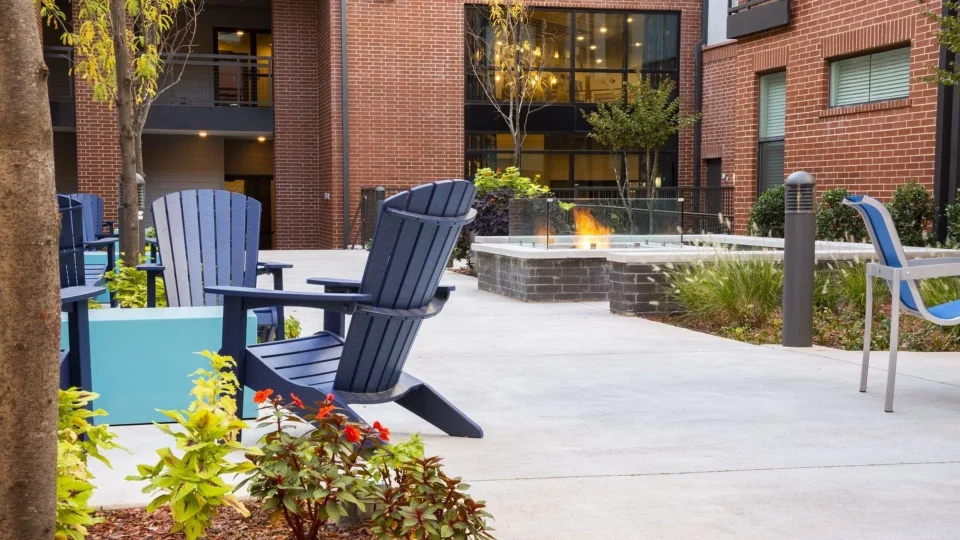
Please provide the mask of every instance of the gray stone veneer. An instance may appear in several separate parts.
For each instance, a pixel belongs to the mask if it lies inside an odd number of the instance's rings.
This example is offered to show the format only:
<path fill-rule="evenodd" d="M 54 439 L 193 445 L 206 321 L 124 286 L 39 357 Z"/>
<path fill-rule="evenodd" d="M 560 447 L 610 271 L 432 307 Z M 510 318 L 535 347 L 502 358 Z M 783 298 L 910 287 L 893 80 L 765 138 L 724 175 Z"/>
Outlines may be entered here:
<path fill-rule="evenodd" d="M 479 289 L 528 302 L 601 301 L 607 300 L 609 287 L 610 263 L 604 258 L 529 259 L 484 252 L 475 252 L 474 257 Z"/>

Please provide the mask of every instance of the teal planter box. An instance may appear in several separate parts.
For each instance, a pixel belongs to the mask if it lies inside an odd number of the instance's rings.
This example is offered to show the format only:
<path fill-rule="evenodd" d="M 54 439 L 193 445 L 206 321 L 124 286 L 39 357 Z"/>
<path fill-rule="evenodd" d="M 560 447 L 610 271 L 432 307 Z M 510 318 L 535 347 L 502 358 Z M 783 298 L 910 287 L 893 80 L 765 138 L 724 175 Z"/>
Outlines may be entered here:
<path fill-rule="evenodd" d="M 101 395 L 93 405 L 110 413 L 103 421 L 112 425 L 144 424 L 155 421 L 166 422 L 170 419 L 156 411 L 186 408 L 191 402 L 192 377 L 187 376 L 200 368 L 209 368 L 208 360 L 195 353 L 205 350 L 218 351 L 221 345 L 222 323 L 222 307 L 180 307 L 144 309 L 103 309 L 90 311 L 91 389 Z M 256 416 L 257 407 L 252 403 L 253 391 L 246 388 L 243 410 L 247 418 Z M 256 341 L 256 316 L 250 311 L 247 318 L 248 344 Z M 66 315 L 62 315 L 61 332 L 61 347 L 65 348 L 68 341 Z"/>

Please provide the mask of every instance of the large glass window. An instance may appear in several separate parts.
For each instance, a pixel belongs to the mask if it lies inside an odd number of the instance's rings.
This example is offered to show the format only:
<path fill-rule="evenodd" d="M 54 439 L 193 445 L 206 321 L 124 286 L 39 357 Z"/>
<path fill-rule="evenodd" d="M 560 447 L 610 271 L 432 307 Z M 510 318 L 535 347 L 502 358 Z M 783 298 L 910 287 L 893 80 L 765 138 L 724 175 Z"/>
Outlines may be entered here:
<path fill-rule="evenodd" d="M 583 120 L 583 112 L 595 109 L 595 104 L 616 101 L 624 95 L 624 82 L 637 80 L 636 70 L 653 79 L 654 85 L 667 76 L 679 84 L 679 12 L 633 12 L 570 10 L 536 10 L 531 13 L 527 30 L 527 38 L 536 52 L 543 57 L 543 70 L 534 101 L 548 104 L 533 114 L 528 124 L 528 136 L 522 148 L 521 169 L 524 175 L 539 176 L 542 184 L 556 188 L 603 186 L 615 185 L 615 168 L 627 173 L 633 185 L 638 185 L 640 154 L 633 154 L 615 165 L 607 151 L 588 138 L 589 127 Z M 513 164 L 512 141 L 489 102 L 469 65 L 466 74 L 466 159 L 466 174 L 470 177 L 480 167 L 504 168 Z M 468 54 L 481 61 L 483 74 L 493 84 L 495 99 L 504 100 L 510 90 L 496 79 L 493 67 L 498 57 L 498 40 L 486 22 L 486 9 L 482 6 L 467 6 L 467 36 L 482 36 L 484 42 L 478 48 L 474 39 L 468 39 Z M 660 178 L 663 186 L 677 185 L 677 143 L 675 137 L 660 153 Z"/>

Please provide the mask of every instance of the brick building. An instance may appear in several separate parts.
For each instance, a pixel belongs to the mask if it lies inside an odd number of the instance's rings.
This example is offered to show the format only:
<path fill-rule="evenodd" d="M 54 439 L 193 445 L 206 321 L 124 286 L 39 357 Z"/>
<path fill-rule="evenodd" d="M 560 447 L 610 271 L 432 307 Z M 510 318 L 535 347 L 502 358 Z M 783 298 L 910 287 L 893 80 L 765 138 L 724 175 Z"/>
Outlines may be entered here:
<path fill-rule="evenodd" d="M 761 188 L 797 168 L 813 172 L 822 186 L 844 185 L 884 197 L 907 178 L 934 185 L 938 88 L 919 79 L 938 56 L 934 25 L 923 14 L 939 7 L 900 0 L 753 0 L 730 11 L 727 0 L 531 0 L 537 23 L 551 30 L 540 37 L 552 84 L 545 92 L 552 104 L 531 117 L 523 171 L 555 189 L 611 185 L 610 155 L 590 142 L 582 113 L 616 96 L 638 67 L 645 75 L 675 78 L 687 112 L 697 103 L 698 61 L 702 58 L 702 124 L 671 141 L 661 154 L 661 175 L 664 186 L 734 186 L 738 229 Z M 170 191 L 201 187 L 236 189 L 262 200 L 267 211 L 261 245 L 281 249 L 332 248 L 356 241 L 358 204 L 361 187 L 400 188 L 435 179 L 468 176 L 478 167 L 509 165 L 510 141 L 489 104 L 478 94 L 464 59 L 465 32 L 482 21 L 464 0 L 377 1 L 347 0 L 344 18 L 340 0 L 206 0 L 182 81 L 162 95 L 151 112 L 143 139 L 148 202 Z M 66 72 L 69 54 L 50 30 L 45 37 L 50 68 L 58 190 L 94 192 L 106 197 L 108 213 L 115 207 L 118 146 L 112 110 L 92 102 L 83 82 L 71 80 Z M 871 92 L 872 73 L 894 81 Z M 906 95 L 901 80 L 903 58 L 909 59 Z M 846 78 L 843 84 L 831 86 L 831 72 Z M 346 52 L 341 46 L 346 21 Z"/>

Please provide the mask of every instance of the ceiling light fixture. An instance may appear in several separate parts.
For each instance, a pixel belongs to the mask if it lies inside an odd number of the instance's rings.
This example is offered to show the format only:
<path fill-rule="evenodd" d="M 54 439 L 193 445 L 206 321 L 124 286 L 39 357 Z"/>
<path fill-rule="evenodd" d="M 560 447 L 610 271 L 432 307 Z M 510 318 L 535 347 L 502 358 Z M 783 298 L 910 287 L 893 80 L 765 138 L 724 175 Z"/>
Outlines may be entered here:
<path fill-rule="evenodd" d="M 628 17 L 630 18 L 627 18 L 627 22 L 630 23 L 634 22 L 632 17 Z"/>
<path fill-rule="evenodd" d="M 260 136 L 256 139 L 259 140 L 257 141 L 262 143 L 266 141 L 266 137 L 264 136 Z"/>
<path fill-rule="evenodd" d="M 555 51 L 554 55 L 553 56 L 554 59 L 559 59 L 560 57 L 559 51 Z"/>
<path fill-rule="evenodd" d="M 242 36 L 244 35 L 244 31 L 242 30 L 237 30 L 235 35 Z"/>
<path fill-rule="evenodd" d="M 580 41 L 584 41 L 585 39 L 585 37 L 581 35 L 579 35 L 578 37 L 577 35 L 577 40 Z"/>
<path fill-rule="evenodd" d="M 595 50 L 597 49 L 597 45 L 591 45 L 590 48 L 590 50 Z"/>
<path fill-rule="evenodd" d="M 606 26 L 602 26 L 600 29 L 600 32 L 603 33 L 607 33 L 608 30 Z"/>
<path fill-rule="evenodd" d="M 634 43 L 635 47 L 640 47 L 643 45 L 639 42 Z"/>
<path fill-rule="evenodd" d="M 598 58 L 596 61 L 597 64 L 602 64 L 603 60 L 603 59 Z"/>
<path fill-rule="evenodd" d="M 208 136 L 208 133 L 205 131 L 200 131 L 198 134 L 199 137 L 204 138 Z"/>

